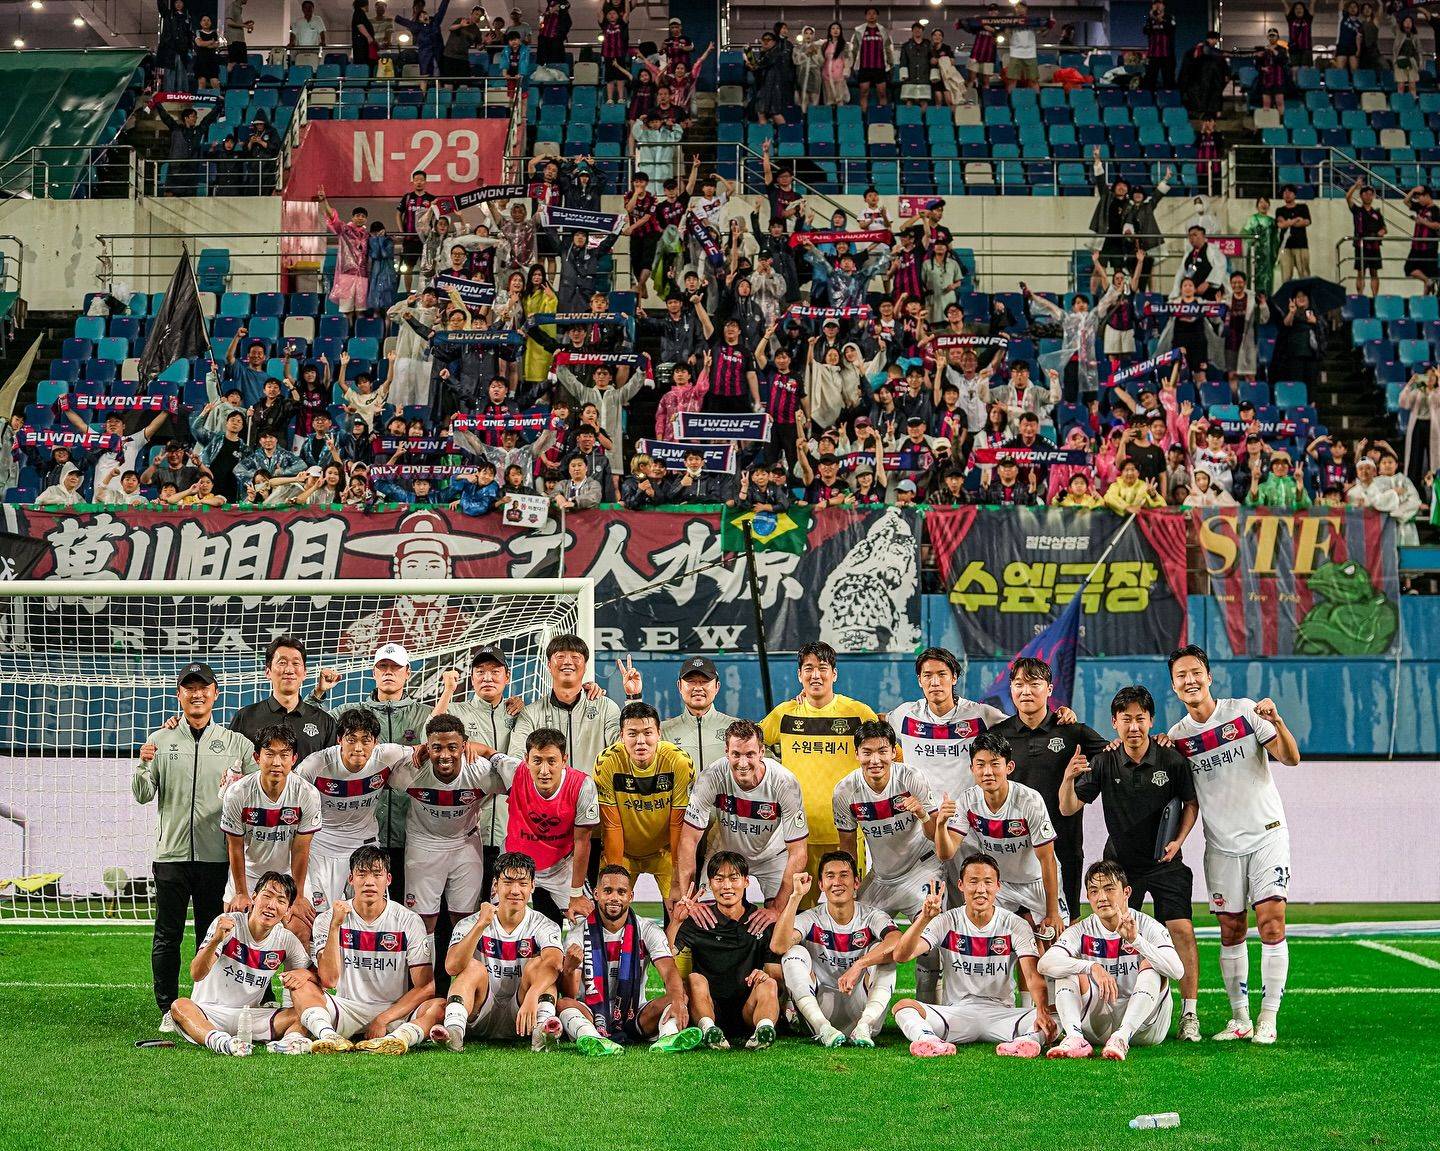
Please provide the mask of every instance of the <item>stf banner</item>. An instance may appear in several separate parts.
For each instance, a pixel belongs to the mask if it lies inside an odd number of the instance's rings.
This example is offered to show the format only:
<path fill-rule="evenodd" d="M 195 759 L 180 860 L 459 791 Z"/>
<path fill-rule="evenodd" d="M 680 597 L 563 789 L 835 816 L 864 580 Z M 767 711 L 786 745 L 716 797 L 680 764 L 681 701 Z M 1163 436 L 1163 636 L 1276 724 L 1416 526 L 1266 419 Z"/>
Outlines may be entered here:
<path fill-rule="evenodd" d="M 321 186 L 343 216 L 348 216 L 347 198 L 397 198 L 409 190 L 412 174 L 421 169 L 429 175 L 428 191 L 439 196 L 464 192 L 479 184 L 500 185 L 509 123 L 507 119 L 422 119 L 414 120 L 312 120 L 304 127 L 300 144 L 294 151 L 284 197 L 291 201 L 311 200 Z"/>
<path fill-rule="evenodd" d="M 1219 606 L 1231 648 L 1237 656 L 1343 655 L 1382 655 L 1392 651 L 1399 632 L 1399 581 L 1394 519 L 1384 513 L 1359 508 L 1318 508 L 1297 512 L 1263 509 L 1216 508 L 1194 510 L 1198 548 L 1211 595 Z"/>
<path fill-rule="evenodd" d="M 673 513 L 600 510 L 567 516 L 563 541 L 553 521 L 546 532 L 507 524 L 498 514 L 475 519 L 447 509 L 360 510 L 319 508 L 266 510 L 53 512 L 7 505 L 0 509 L 0 528 L 47 545 L 33 579 L 196 579 L 246 581 L 269 578 L 312 581 L 318 595 L 332 578 L 546 577 L 559 575 L 562 548 L 565 577 L 591 575 L 597 582 L 597 644 L 604 651 L 753 652 L 756 642 L 744 557 L 723 566 L 719 509 Z M 804 642 L 822 638 L 843 651 L 912 651 L 921 642 L 920 513 L 895 507 L 871 511 L 831 508 L 816 512 L 804 553 L 762 552 L 754 559 L 770 649 L 793 652 Z M 109 651 L 117 644 L 165 653 L 182 641 L 200 649 L 262 652 L 274 633 L 297 630 L 343 653 L 369 651 L 383 641 L 431 647 L 438 636 L 466 634 L 466 610 L 455 597 L 405 598 L 380 613 L 345 615 L 356 608 L 340 598 L 313 601 L 304 613 L 285 601 L 239 598 L 211 605 L 204 637 L 179 637 L 111 608 L 109 599 L 57 599 L 45 603 L 77 650 Z"/>
<path fill-rule="evenodd" d="M 933 509 L 926 517 L 926 532 L 969 656 L 1009 660 L 1053 621 L 1118 534 L 1126 520 L 1107 511 L 1063 508 Z M 1166 654 L 1186 641 L 1186 519 L 1178 513 L 1143 511 L 1083 591 L 1078 655 Z"/>

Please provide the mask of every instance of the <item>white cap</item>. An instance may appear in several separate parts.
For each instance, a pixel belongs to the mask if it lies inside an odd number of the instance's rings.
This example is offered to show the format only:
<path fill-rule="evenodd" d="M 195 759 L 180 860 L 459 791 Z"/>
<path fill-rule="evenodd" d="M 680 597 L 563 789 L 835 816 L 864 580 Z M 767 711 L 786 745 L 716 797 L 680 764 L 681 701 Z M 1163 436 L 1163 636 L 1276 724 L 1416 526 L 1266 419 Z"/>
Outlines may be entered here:
<path fill-rule="evenodd" d="M 385 643 L 376 650 L 372 664 L 377 664 L 383 661 L 388 661 L 407 668 L 411 660 L 409 654 L 405 647 L 397 643 Z"/>

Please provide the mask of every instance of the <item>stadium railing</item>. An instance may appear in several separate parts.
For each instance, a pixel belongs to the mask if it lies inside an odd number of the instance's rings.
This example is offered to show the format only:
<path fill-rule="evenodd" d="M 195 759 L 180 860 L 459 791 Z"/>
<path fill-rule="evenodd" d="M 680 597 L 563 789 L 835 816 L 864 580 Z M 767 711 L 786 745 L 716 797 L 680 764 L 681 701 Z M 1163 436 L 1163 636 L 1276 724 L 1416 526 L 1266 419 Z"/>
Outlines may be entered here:
<path fill-rule="evenodd" d="M 237 155 L 234 159 L 199 158 L 192 160 L 138 160 L 133 187 L 141 194 L 152 196 L 270 196 L 277 190 L 282 164 L 279 157 L 244 157 Z"/>
<path fill-rule="evenodd" d="M 108 199 L 133 197 L 136 191 L 135 155 L 133 149 L 118 144 L 92 147 L 36 146 L 19 155 L 0 162 L 0 194 L 5 198 L 58 199 Z"/>

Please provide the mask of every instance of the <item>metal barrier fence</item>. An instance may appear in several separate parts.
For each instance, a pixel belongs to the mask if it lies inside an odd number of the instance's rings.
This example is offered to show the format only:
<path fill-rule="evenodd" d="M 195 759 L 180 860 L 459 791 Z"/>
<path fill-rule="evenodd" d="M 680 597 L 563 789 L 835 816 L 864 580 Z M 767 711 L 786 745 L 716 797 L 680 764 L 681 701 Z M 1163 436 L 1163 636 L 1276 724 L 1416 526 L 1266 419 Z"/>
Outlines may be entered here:
<path fill-rule="evenodd" d="M 50 199 L 105 199 L 128 198 L 135 194 L 135 155 L 132 148 L 116 145 L 87 147 L 39 146 L 30 148 L 19 156 L 0 162 L 0 196 L 7 198 Z"/>
<path fill-rule="evenodd" d="M 268 196 L 276 193 L 282 164 L 278 157 L 237 157 L 233 159 L 157 160 L 139 160 L 135 189 L 141 194 L 151 196 Z"/>

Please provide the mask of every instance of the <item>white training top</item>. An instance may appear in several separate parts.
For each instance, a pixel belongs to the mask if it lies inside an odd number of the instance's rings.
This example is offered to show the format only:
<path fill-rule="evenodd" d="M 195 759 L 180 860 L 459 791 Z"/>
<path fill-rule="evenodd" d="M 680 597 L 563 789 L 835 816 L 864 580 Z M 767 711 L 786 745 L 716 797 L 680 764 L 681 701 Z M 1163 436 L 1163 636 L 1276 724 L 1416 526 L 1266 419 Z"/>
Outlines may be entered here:
<path fill-rule="evenodd" d="M 978 735 L 1007 718 L 1004 712 L 989 705 L 962 698 L 958 699 L 953 708 L 942 714 L 933 713 L 925 697 L 898 706 L 887 714 L 887 719 L 898 735 L 905 762 L 924 771 L 938 795 L 957 796 L 974 783 L 970 768 L 970 744 Z"/>
<path fill-rule="evenodd" d="M 383 1010 L 394 1004 L 411 989 L 409 968 L 433 965 L 432 942 L 419 915 L 393 900 L 387 900 L 383 909 L 373 921 L 366 922 L 352 906 L 338 928 L 332 927 L 333 907 L 328 907 L 316 919 L 313 930 L 312 952 L 317 964 L 333 930 L 341 931 L 342 969 L 335 992 L 337 996 Z"/>
<path fill-rule="evenodd" d="M 987 999 L 1014 1006 L 1013 976 L 1018 956 L 1038 956 L 1032 928 L 1017 915 L 997 906 L 985 927 L 975 926 L 962 906 L 947 910 L 927 925 L 922 936 L 932 946 L 941 949 L 945 1003 L 953 1007 L 968 998 Z"/>
<path fill-rule="evenodd" d="M 822 904 L 797 915 L 794 927 L 801 937 L 801 944 L 811 955 L 817 980 L 825 989 L 837 989 L 839 977 L 862 955 L 898 929 L 890 916 L 877 908 L 857 901 L 849 923 L 839 924 L 831 915 L 828 905 Z"/>
<path fill-rule="evenodd" d="M 290 874 L 292 844 L 296 835 L 317 832 L 321 825 L 321 798 L 313 784 L 291 772 L 279 798 L 273 802 L 263 791 L 260 774 L 252 773 L 233 783 L 224 790 L 220 826 L 226 834 L 243 836 L 247 880 L 251 885 L 267 870 Z"/>
<path fill-rule="evenodd" d="M 922 818 L 906 811 L 899 805 L 902 799 L 913 796 L 929 814 L 938 809 L 938 803 L 922 770 L 897 761 L 892 768 L 886 785 L 878 793 L 872 789 L 859 768 L 837 783 L 833 797 L 833 817 L 838 831 L 858 830 L 863 834 L 870 872 L 882 880 L 894 880 L 911 873 L 922 865 L 936 863 L 933 843 L 925 834 Z"/>
<path fill-rule="evenodd" d="M 1195 721 L 1188 713 L 1168 730 L 1178 749 L 1190 762 L 1208 847 L 1223 854 L 1249 855 L 1285 828 L 1283 807 L 1270 770 L 1265 744 L 1277 738 L 1276 726 L 1255 714 L 1255 701 L 1248 698 L 1217 699 L 1215 710 L 1204 723 Z"/>
<path fill-rule="evenodd" d="M 735 851 L 753 865 L 785 857 L 788 842 L 808 837 L 808 828 L 800 786 L 795 775 L 775 760 L 764 757 L 764 776 L 752 790 L 744 790 L 735 782 L 728 759 L 720 758 L 701 771 L 692 786 L 684 823 L 703 831 L 714 822 L 707 850 L 710 855 L 720 851 Z"/>
<path fill-rule="evenodd" d="M 547 948 L 561 949 L 561 929 L 551 920 L 532 908 L 527 908 L 525 916 L 512 932 L 506 932 L 496 916 L 482 933 L 475 954 L 484 963 L 491 981 L 491 998 L 500 1001 L 516 998 L 525 966 Z M 461 920 L 452 930 L 452 940 L 461 941 L 474 926 L 479 912 Z"/>
<path fill-rule="evenodd" d="M 1056 835 L 1043 799 L 1037 791 L 1011 780 L 1005 801 L 998 811 L 992 811 L 979 784 L 965 790 L 957 801 L 957 813 L 948 823 L 950 830 L 964 834 L 965 843 L 994 858 L 998 864 L 1002 884 L 1016 885 L 1033 883 L 1043 878 L 1035 848 L 1055 841 Z"/>
<path fill-rule="evenodd" d="M 193 988 L 191 998 L 198 1006 L 249 1007 L 258 1006 L 275 973 L 280 970 L 302 969 L 310 966 L 310 959 L 297 937 L 279 923 L 271 927 L 262 940 L 255 938 L 250 931 L 246 913 L 228 913 L 235 926 L 227 939 L 220 945 L 214 966 Z M 202 949 L 215 937 L 218 918 L 210 924 L 202 943 Z"/>
<path fill-rule="evenodd" d="M 306 756 L 294 773 L 314 784 L 321 798 L 321 827 L 313 842 L 314 852 L 329 857 L 346 857 L 358 847 L 378 842 L 378 806 L 391 771 L 413 758 L 413 750 L 397 744 L 382 743 L 378 745 L 365 766 L 354 773 L 342 764 L 338 744 Z"/>

